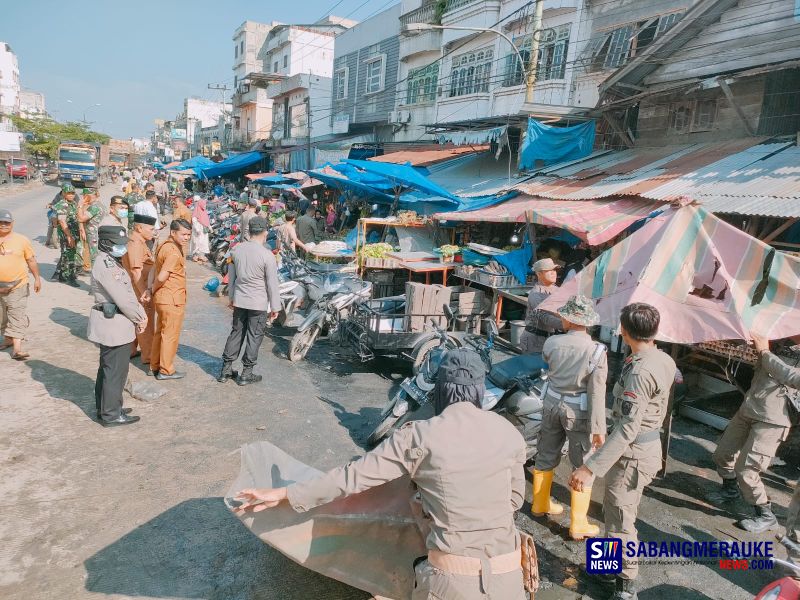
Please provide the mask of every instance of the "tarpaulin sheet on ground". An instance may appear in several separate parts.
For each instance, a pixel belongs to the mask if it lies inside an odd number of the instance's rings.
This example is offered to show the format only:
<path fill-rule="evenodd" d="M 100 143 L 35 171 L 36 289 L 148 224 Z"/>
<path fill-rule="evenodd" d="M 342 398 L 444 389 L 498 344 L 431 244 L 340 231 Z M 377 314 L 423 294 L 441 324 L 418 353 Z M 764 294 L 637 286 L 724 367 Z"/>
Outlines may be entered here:
<path fill-rule="evenodd" d="M 621 309 L 632 302 L 645 302 L 657 307 L 662 315 L 658 338 L 665 341 L 688 344 L 727 339 L 749 339 L 750 330 L 773 339 L 800 335 L 800 259 L 780 252 L 723 221 L 696 204 L 678 208 L 670 207 L 614 247 L 607 250 L 547 299 L 540 308 L 555 312 L 571 294 L 579 293 L 593 299 L 602 325 L 617 327 Z"/>
<path fill-rule="evenodd" d="M 562 228 L 591 245 L 599 245 L 612 239 L 636 222 L 647 217 L 664 204 L 642 199 L 630 199 L 579 201 L 554 201 L 522 195 L 498 205 L 474 211 L 441 213 L 435 215 L 436 219 L 450 221 L 489 222 L 510 222 L 525 223 L 527 214 L 531 223 Z"/>
<path fill-rule="evenodd" d="M 547 165 L 563 161 L 578 159 L 588 156 L 591 152 L 594 144 L 595 132 L 595 122 L 591 121 L 570 127 L 558 127 L 546 125 L 532 118 L 528 120 L 527 134 L 520 149 L 520 169 L 530 169 L 535 166 L 537 160 L 542 160 Z"/>
<path fill-rule="evenodd" d="M 212 164 L 211 166 L 203 167 L 196 167 L 195 170 L 200 177 L 208 179 L 215 177 L 242 170 L 262 160 L 262 154 L 256 151 L 252 151 L 234 155 L 221 162 Z"/>
<path fill-rule="evenodd" d="M 413 494 L 408 478 L 403 478 L 350 497 L 336 501 L 304 513 L 297 513 L 286 502 L 274 508 L 239 517 L 245 526 L 263 541 L 303 566 L 373 594 L 399 600 L 409 600 L 414 586 L 413 560 L 428 553 L 411 511 L 409 501 Z M 268 442 L 257 442 L 242 447 L 240 473 L 226 495 L 225 504 L 231 509 L 231 499 L 241 490 L 247 488 L 277 488 L 316 477 L 320 472 L 295 459 Z"/>

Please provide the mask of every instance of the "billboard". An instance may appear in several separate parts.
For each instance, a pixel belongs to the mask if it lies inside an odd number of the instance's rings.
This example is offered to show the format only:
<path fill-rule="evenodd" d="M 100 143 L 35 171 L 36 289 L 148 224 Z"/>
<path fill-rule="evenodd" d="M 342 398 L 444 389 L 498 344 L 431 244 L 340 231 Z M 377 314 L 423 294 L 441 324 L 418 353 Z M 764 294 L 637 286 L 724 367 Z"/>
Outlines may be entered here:
<path fill-rule="evenodd" d="M 171 140 L 187 140 L 187 132 L 185 128 L 172 128 L 170 134 Z"/>

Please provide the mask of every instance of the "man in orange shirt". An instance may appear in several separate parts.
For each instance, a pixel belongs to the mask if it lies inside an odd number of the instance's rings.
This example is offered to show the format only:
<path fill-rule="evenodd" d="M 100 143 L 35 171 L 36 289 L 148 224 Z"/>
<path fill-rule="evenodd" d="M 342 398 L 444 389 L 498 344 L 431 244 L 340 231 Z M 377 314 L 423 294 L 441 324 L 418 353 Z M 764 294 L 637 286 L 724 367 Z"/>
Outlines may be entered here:
<path fill-rule="evenodd" d="M 184 315 L 186 299 L 185 253 L 184 249 L 191 235 L 191 225 L 184 219 L 175 219 L 171 222 L 169 238 L 157 250 L 155 264 L 150 276 L 150 295 L 155 305 L 155 311 L 158 317 L 150 354 L 150 368 L 157 379 L 163 380 L 184 378 L 185 372 L 177 372 L 174 367 L 174 361 L 177 351 Z"/>
<path fill-rule="evenodd" d="M 21 346 L 29 321 L 26 310 L 29 293 L 28 270 L 34 275 L 34 292 L 39 293 L 41 286 L 41 280 L 32 245 L 26 237 L 13 232 L 13 217 L 8 210 L 0 209 L 0 331 L 4 338 L 0 349 L 12 348 L 12 358 L 16 360 L 26 360 L 30 355 L 22 351 Z"/>
<path fill-rule="evenodd" d="M 155 310 L 152 300 L 148 298 L 148 284 L 152 268 L 154 264 L 154 255 L 147 243 L 154 239 L 156 219 L 150 216 L 141 214 L 134 214 L 134 230 L 130 236 L 127 246 L 127 252 L 122 259 L 122 264 L 130 276 L 136 297 L 143 304 L 147 317 L 147 325 L 143 331 L 136 333 L 136 341 L 131 348 L 134 352 L 137 342 L 140 349 L 142 363 L 146 365 L 150 363 L 151 349 L 154 334 Z M 138 355 L 133 352 L 131 357 Z"/>

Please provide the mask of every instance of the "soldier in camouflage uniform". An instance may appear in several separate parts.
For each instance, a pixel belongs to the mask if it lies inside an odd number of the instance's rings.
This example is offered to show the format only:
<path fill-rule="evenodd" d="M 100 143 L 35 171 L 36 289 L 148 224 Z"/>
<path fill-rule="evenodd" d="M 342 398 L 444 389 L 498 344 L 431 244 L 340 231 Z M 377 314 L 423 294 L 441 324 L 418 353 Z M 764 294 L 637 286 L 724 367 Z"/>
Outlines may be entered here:
<path fill-rule="evenodd" d="M 70 184 L 63 184 L 61 198 L 53 207 L 57 215 L 59 230 L 59 239 L 61 254 L 52 279 L 58 279 L 58 281 L 65 282 L 73 287 L 80 287 L 76 280 L 78 272 L 83 269 L 82 258 L 79 252 L 80 226 L 77 213 L 78 209 L 75 188 Z"/>
<path fill-rule="evenodd" d="M 82 225 L 85 234 L 81 240 L 79 251 L 80 256 L 84 255 L 83 244 L 88 245 L 90 260 L 90 264 L 87 270 L 90 270 L 98 251 L 98 229 L 104 217 L 105 212 L 99 201 L 99 197 L 95 191 L 86 189 L 82 201 L 78 203 L 78 220 Z M 87 268 L 86 263 L 83 268 Z"/>

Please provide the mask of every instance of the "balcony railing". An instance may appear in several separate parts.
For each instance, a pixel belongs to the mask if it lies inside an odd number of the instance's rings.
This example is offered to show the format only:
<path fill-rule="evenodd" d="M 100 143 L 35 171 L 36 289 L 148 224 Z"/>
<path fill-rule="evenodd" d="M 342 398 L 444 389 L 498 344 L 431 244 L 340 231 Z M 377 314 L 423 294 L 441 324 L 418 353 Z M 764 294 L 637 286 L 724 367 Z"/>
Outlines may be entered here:
<path fill-rule="evenodd" d="M 431 2 L 400 16 L 400 22 L 402 26 L 412 23 L 436 23 L 436 2 Z"/>
<path fill-rule="evenodd" d="M 475 4 L 483 0 L 448 0 L 444 13 L 445 14 L 470 5 Z"/>

